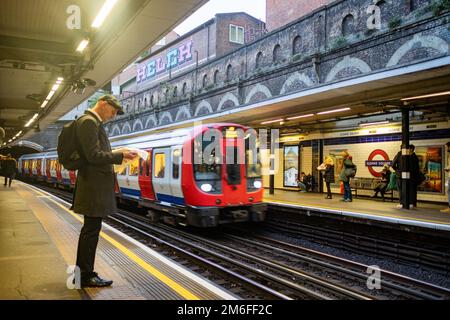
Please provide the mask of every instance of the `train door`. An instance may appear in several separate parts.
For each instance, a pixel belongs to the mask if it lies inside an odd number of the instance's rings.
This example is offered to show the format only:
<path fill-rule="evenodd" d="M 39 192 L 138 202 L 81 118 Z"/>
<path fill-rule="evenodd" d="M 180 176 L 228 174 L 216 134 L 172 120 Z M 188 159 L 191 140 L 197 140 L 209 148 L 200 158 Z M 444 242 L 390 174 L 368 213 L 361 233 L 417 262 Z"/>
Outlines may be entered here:
<path fill-rule="evenodd" d="M 169 165 L 170 161 L 170 148 L 161 148 L 153 150 L 152 165 L 152 175 L 153 185 L 154 191 L 158 200 L 164 202 L 173 203 L 173 198 L 171 194 L 170 183 Z"/>
<path fill-rule="evenodd" d="M 46 158 L 45 161 L 45 170 L 46 180 L 47 182 L 51 182 L 50 167 L 51 160 L 48 158 Z"/>
<path fill-rule="evenodd" d="M 37 159 L 32 159 L 31 162 L 31 175 L 33 176 L 37 176 Z"/>
<path fill-rule="evenodd" d="M 55 162 L 56 160 L 56 174 L 57 182 L 61 184 L 63 184 L 63 180 L 61 170 L 62 172 L 62 167 L 58 160 L 56 158 Z"/>
<path fill-rule="evenodd" d="M 134 160 L 136 161 L 131 161 L 128 170 L 128 174 L 125 179 L 126 187 L 121 191 L 125 194 L 130 197 L 139 199 L 141 194 L 140 192 L 140 188 L 138 179 L 139 167 L 139 159 Z"/>
<path fill-rule="evenodd" d="M 182 191 L 181 184 L 182 168 L 181 164 L 182 158 L 182 150 L 181 146 L 173 146 L 170 151 L 169 172 L 169 183 L 172 197 L 174 197 L 173 202 L 177 204 L 184 205 L 185 203 Z"/>
<path fill-rule="evenodd" d="M 42 176 L 42 159 L 37 159 L 36 162 L 36 173 L 38 180 L 41 180 Z"/>
<path fill-rule="evenodd" d="M 76 171 L 71 170 L 69 171 L 70 185 L 72 187 L 74 187 L 76 182 Z"/>
<path fill-rule="evenodd" d="M 223 186 L 224 194 L 227 194 L 227 202 L 230 204 L 235 205 L 246 202 L 246 189 L 245 176 L 243 139 L 226 139 L 224 145 L 225 165 L 224 176 L 224 182 Z"/>
<path fill-rule="evenodd" d="M 50 177 L 49 182 L 55 182 L 57 181 L 56 166 L 56 160 L 54 159 L 49 159 L 49 171 Z"/>
<path fill-rule="evenodd" d="M 149 154 L 147 160 L 140 158 L 139 163 L 139 185 L 141 192 L 141 198 L 149 200 L 155 200 L 155 196 L 152 184 L 152 150 L 146 150 Z"/>

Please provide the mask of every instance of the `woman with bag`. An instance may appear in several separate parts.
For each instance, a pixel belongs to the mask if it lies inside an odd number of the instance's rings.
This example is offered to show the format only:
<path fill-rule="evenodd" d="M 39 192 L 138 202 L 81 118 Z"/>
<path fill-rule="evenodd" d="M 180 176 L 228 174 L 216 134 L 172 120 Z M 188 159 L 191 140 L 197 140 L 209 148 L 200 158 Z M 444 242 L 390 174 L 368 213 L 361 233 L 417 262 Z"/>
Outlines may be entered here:
<path fill-rule="evenodd" d="M 356 175 L 356 167 L 353 163 L 351 157 L 347 151 L 344 151 L 342 154 L 344 160 L 343 162 L 343 166 L 340 175 L 340 181 L 342 181 L 344 185 L 344 198 L 341 200 L 347 202 L 352 202 L 352 195 L 350 185 L 350 179 Z"/>
<path fill-rule="evenodd" d="M 335 182 L 334 173 L 334 162 L 332 158 L 328 156 L 327 156 L 324 163 L 323 163 L 316 169 L 323 172 L 323 177 L 326 185 L 327 191 L 327 195 L 324 199 L 332 199 L 330 184 Z"/>

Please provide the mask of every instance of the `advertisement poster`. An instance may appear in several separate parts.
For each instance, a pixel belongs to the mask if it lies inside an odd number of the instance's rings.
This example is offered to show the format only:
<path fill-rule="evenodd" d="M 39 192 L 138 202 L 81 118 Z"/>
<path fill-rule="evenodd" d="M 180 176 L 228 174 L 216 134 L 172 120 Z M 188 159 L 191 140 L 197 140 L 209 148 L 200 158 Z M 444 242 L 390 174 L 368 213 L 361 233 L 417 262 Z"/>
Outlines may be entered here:
<path fill-rule="evenodd" d="M 298 187 L 297 181 L 299 170 L 299 146 L 284 146 L 284 187 Z"/>
<path fill-rule="evenodd" d="M 442 146 L 420 146 L 415 148 L 415 152 L 419 160 L 419 167 L 421 171 L 425 174 L 426 180 L 418 187 L 418 191 L 436 193 L 443 193 L 443 150 Z"/>

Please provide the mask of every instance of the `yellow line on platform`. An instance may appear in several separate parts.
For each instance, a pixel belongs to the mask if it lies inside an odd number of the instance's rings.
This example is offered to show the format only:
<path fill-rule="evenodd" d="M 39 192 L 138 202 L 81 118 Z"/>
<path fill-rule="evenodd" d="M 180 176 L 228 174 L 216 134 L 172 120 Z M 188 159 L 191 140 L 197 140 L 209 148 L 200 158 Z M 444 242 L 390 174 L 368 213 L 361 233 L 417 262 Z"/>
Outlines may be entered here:
<path fill-rule="evenodd" d="M 200 298 L 164 274 L 146 262 L 134 253 L 132 252 L 123 245 L 109 236 L 103 232 L 100 232 L 100 236 L 110 243 L 119 250 L 127 256 L 133 261 L 145 270 L 167 285 L 173 290 L 184 298 L 190 300 L 200 300 Z M 83 219 L 78 215 L 64 206 L 59 203 L 47 195 L 36 189 L 32 186 L 32 190 L 37 193 L 48 198 L 57 205 L 66 211 L 70 214 L 76 219 L 83 224 Z"/>

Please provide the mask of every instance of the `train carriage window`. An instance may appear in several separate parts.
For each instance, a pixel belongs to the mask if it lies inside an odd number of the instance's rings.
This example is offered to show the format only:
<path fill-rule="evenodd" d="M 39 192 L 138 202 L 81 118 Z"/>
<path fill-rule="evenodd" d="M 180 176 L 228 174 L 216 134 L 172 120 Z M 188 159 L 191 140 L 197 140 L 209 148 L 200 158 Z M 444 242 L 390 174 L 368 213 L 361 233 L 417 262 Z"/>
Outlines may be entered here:
<path fill-rule="evenodd" d="M 173 159 L 172 175 L 173 179 L 178 179 L 179 177 L 180 163 L 180 159 L 181 153 L 180 149 L 175 149 L 177 150 L 173 150 Z"/>
<path fill-rule="evenodd" d="M 154 177 L 157 178 L 164 178 L 165 174 L 165 153 L 159 153 L 155 154 Z"/>
<path fill-rule="evenodd" d="M 137 176 L 138 174 L 139 161 L 140 160 L 136 159 L 130 162 L 129 176 Z"/>
<path fill-rule="evenodd" d="M 221 180 L 221 163 L 222 161 L 219 147 L 219 154 L 216 154 L 216 149 L 208 147 L 210 144 L 214 144 L 216 137 L 212 135 L 211 141 L 203 140 L 199 140 L 195 139 L 193 143 L 194 147 L 194 152 L 193 156 L 200 155 L 201 161 L 200 165 L 195 162 L 198 159 L 194 158 L 194 173 L 195 180 L 199 181 L 216 180 Z"/>

